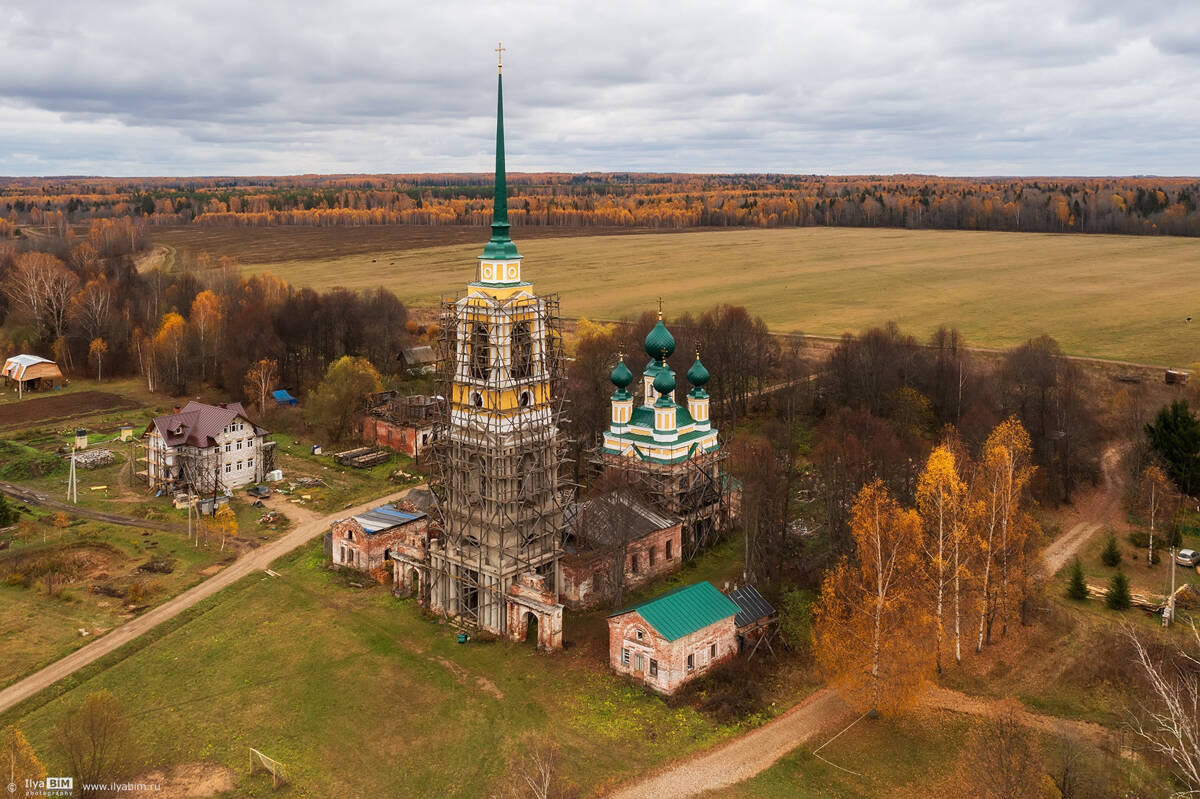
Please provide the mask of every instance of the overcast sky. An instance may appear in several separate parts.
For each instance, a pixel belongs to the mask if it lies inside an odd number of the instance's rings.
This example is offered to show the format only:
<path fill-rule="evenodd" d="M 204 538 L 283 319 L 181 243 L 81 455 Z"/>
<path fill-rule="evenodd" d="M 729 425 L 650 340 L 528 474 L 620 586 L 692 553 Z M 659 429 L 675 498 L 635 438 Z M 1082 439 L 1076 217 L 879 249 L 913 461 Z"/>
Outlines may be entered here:
<path fill-rule="evenodd" d="M 504 40 L 509 171 L 634 171 L 856 173 L 922 172 L 949 175 L 1200 174 L 1200 4 L 1197 0 L 803 1 L 697 3 L 497 0 L 490 2 L 170 2 L 0 0 L 0 175 L 226 175 L 366 172 L 491 171 L 496 41 Z"/>

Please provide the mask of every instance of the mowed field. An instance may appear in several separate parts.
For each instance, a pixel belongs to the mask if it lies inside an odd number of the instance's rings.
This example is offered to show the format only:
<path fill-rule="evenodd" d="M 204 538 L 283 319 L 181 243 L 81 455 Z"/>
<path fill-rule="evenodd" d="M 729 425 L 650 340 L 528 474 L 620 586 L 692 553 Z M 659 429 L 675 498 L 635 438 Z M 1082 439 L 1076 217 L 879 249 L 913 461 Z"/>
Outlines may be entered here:
<path fill-rule="evenodd" d="M 355 580 L 325 569 L 320 541 L 272 564 L 278 578 L 261 573 L 243 579 L 184 615 L 0 718 L 0 725 L 17 722 L 54 775 L 67 768 L 50 744 L 53 724 L 92 691 L 111 689 L 130 718 L 138 771 L 204 761 L 231 769 L 238 796 L 274 796 L 269 778 L 247 774 L 248 747 L 255 747 L 284 763 L 292 781 L 283 794 L 292 797 L 495 797 L 521 777 L 509 770 L 527 742 L 553 741 L 562 748 L 559 776 L 586 796 L 737 733 L 736 727 L 717 724 L 688 707 L 675 707 L 613 676 L 594 646 L 580 645 L 574 625 L 565 634 L 578 645 L 548 656 L 527 645 L 478 641 L 457 645 L 454 628 L 423 618 L 410 600 L 397 600 L 383 586 L 356 587 Z"/>
<path fill-rule="evenodd" d="M 540 290 L 561 292 L 564 316 L 603 319 L 635 317 L 662 298 L 668 315 L 700 311 L 719 303 L 742 304 L 779 332 L 838 335 L 895 320 L 906 330 L 924 338 L 941 324 L 958 327 L 975 347 L 1007 347 L 1042 334 L 1053 335 L 1070 354 L 1169 365 L 1190 365 L 1200 360 L 1200 322 L 1185 322 L 1190 315 L 1200 320 L 1200 296 L 1194 278 L 1200 262 L 1200 240 L 1177 238 L 829 228 L 802 228 L 609 235 L 556 235 L 553 229 L 517 229 L 513 234 L 524 257 L 524 276 Z M 155 241 L 170 248 L 202 249 L 237 256 L 250 271 L 271 270 L 297 286 L 366 288 L 385 284 L 409 304 L 422 305 L 459 291 L 473 277 L 474 262 L 488 233 L 483 229 L 411 229 L 384 235 L 386 229 L 186 229 L 156 230 Z"/>

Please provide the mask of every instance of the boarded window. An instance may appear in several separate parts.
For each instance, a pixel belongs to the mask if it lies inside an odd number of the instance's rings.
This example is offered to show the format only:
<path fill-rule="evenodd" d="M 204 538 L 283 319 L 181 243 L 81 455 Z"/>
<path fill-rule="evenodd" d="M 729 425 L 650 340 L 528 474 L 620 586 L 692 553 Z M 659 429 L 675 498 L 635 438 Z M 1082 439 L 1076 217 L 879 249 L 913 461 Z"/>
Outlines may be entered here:
<path fill-rule="evenodd" d="M 635 660 L 634 667 L 636 671 L 643 671 L 644 667 L 644 660 L 642 654 L 635 654 Z"/>
<path fill-rule="evenodd" d="M 665 544 L 665 557 L 667 560 L 671 560 L 673 556 L 672 549 L 672 540 L 667 540 Z"/>
<path fill-rule="evenodd" d="M 621 660 L 624 665 L 628 665 L 630 661 L 629 649 L 625 648 L 622 648 L 622 655 Z"/>
<path fill-rule="evenodd" d="M 651 677 L 657 677 L 658 673 L 658 665 L 657 660 L 652 658 L 649 662 L 649 673 Z"/>
<path fill-rule="evenodd" d="M 710 647 L 710 659 L 715 659 L 717 656 L 717 644 L 713 643 Z"/>

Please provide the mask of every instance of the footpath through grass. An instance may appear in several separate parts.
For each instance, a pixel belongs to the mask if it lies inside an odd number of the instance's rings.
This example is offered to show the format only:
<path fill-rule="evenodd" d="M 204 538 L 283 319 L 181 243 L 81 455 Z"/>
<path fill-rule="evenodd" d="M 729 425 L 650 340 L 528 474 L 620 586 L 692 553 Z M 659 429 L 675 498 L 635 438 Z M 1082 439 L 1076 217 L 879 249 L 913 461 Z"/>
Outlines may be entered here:
<path fill-rule="evenodd" d="M 689 708 L 675 708 L 619 680 L 581 647 L 548 656 L 524 646 L 495 642 L 457 645 L 452 628 L 421 617 L 411 601 L 394 599 L 384 587 L 353 589 L 345 578 L 324 568 L 319 541 L 275 564 L 282 578 L 253 575 L 202 604 L 183 623 L 85 674 L 61 695 L 12 710 L 0 723 L 18 723 L 55 774 L 64 767 L 48 745 L 51 725 L 92 690 L 113 690 L 131 717 L 141 762 L 146 768 L 204 760 L 228 765 L 238 776 L 237 795 L 268 795 L 270 782 L 246 776 L 247 748 L 252 746 L 285 763 L 293 777 L 289 793 L 295 796 L 489 796 L 506 778 L 510 758 L 531 737 L 551 737 L 562 746 L 562 775 L 586 792 L 636 774 L 733 734 Z"/>

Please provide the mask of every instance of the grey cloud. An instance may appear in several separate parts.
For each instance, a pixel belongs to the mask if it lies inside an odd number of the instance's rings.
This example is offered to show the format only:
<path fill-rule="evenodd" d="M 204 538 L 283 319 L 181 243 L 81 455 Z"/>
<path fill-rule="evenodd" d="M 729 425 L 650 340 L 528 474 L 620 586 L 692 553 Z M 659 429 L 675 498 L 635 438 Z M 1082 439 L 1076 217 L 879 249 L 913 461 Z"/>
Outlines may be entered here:
<path fill-rule="evenodd" d="M 1148 7 L 1119 0 L 963 2 L 944 0 L 829 0 L 667 4 L 620 2 L 400 3 L 66 2 L 9 8 L 0 0 L 0 89 L 0 174 L 156 174 L 484 170 L 490 166 L 495 38 L 505 39 L 508 149 L 511 169 L 856 172 L 928 171 L 955 174 L 1197 173 L 1197 146 L 1188 134 L 1200 124 L 1200 82 L 1194 57 L 1200 47 L 1200 8 L 1173 0 Z"/>

